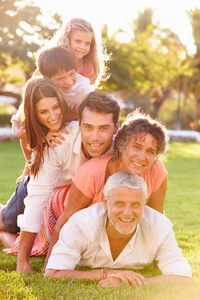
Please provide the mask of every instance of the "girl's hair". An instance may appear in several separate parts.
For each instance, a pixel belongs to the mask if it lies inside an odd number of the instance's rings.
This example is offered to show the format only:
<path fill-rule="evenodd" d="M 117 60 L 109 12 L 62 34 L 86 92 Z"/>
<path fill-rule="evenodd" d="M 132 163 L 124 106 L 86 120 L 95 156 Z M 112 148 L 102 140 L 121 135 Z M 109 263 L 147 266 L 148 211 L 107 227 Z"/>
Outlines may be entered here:
<path fill-rule="evenodd" d="M 50 78 L 55 75 L 59 73 L 61 71 L 70 72 L 68 71 L 73 70 L 77 71 L 77 69 L 78 63 L 74 53 L 71 49 L 67 49 L 67 48 L 60 45 L 55 45 L 53 46 L 48 48 L 46 47 L 42 48 L 38 53 L 36 63 L 38 69 L 41 75 L 46 76 Z"/>
<path fill-rule="evenodd" d="M 23 97 L 23 106 L 25 118 L 25 123 L 27 142 L 29 148 L 37 151 L 34 151 L 34 160 L 31 166 L 31 175 L 36 176 L 38 172 L 40 165 L 43 161 L 44 157 L 43 154 L 44 148 L 48 143 L 45 135 L 49 129 L 44 125 L 40 123 L 37 117 L 36 110 L 36 104 L 42 99 L 46 97 L 56 97 L 60 106 L 63 115 L 62 126 L 64 126 L 66 121 L 65 116 L 67 109 L 67 107 L 64 94 L 62 92 L 54 83 L 52 80 L 46 77 L 39 76 L 35 76 L 28 80 L 25 86 Z"/>
<path fill-rule="evenodd" d="M 109 76 L 107 68 L 105 64 L 109 60 L 110 56 L 107 54 L 105 46 L 101 45 L 102 43 L 97 40 L 97 36 L 90 22 L 84 19 L 80 18 L 74 18 L 68 22 L 63 24 L 61 28 L 57 32 L 53 38 L 52 37 L 51 43 L 55 44 L 59 44 L 66 47 L 70 48 L 70 38 L 71 34 L 75 31 L 79 31 L 90 32 L 93 36 L 91 45 L 89 53 L 83 58 L 83 64 L 91 67 L 92 74 L 89 78 L 95 81 L 95 85 L 99 84 L 100 80 L 106 80 Z"/>
<path fill-rule="evenodd" d="M 127 117 L 126 121 L 124 121 L 116 136 L 114 143 L 114 154 L 113 159 L 117 159 L 117 158 L 121 157 L 121 152 L 120 154 L 119 148 L 122 149 L 126 148 L 127 145 L 130 140 L 133 136 L 139 132 L 143 132 L 151 134 L 156 140 L 157 142 L 157 156 L 166 153 L 169 138 L 166 131 L 166 127 L 163 125 L 157 120 L 153 119 L 148 115 L 140 111 L 140 109 L 136 109 L 136 110 L 129 114 Z"/>

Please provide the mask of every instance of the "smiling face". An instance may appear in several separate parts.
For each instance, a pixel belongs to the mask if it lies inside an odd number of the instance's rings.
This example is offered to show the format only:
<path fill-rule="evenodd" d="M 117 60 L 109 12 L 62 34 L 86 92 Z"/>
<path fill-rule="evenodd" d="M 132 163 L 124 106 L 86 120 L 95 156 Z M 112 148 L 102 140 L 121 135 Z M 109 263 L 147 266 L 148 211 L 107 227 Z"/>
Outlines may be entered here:
<path fill-rule="evenodd" d="M 115 127 L 113 120 L 113 114 L 101 113 L 92 111 L 86 107 L 83 111 L 81 121 L 80 128 L 82 141 L 82 145 L 83 151 L 86 157 L 95 157 L 100 155 L 107 151 L 110 147 L 113 139 L 113 135 L 117 132 L 118 128 L 118 123 Z"/>
<path fill-rule="evenodd" d="M 107 228 L 108 236 L 111 235 L 114 237 L 119 233 L 125 235 L 131 235 L 135 233 L 136 228 L 142 217 L 145 205 L 144 195 L 141 189 L 131 189 L 126 187 L 122 187 L 118 186 L 112 193 L 108 201 L 104 197 L 103 199 L 104 207 L 107 212 L 108 216 Z"/>
<path fill-rule="evenodd" d="M 50 129 L 55 131 L 59 130 L 62 126 L 62 120 L 63 118 L 61 109 L 58 101 L 56 97 L 51 97 L 47 98 L 44 98 L 37 102 L 36 106 L 35 107 L 36 111 L 36 115 L 39 122 L 43 125 Z"/>
<path fill-rule="evenodd" d="M 156 140 L 151 134 L 143 132 L 138 132 L 133 134 L 133 135 L 127 144 L 125 148 L 119 148 L 120 153 L 121 151 L 122 156 L 121 165 L 120 169 L 128 170 L 135 173 L 135 174 L 140 175 L 149 169 L 150 169 L 154 162 L 157 155 L 157 142 Z"/>
<path fill-rule="evenodd" d="M 84 31 L 75 30 L 71 33 L 70 38 L 70 47 L 73 52 L 75 52 L 79 60 L 80 59 L 81 59 L 89 53 L 92 41 L 93 35 L 92 33 Z"/>
<path fill-rule="evenodd" d="M 77 74 L 75 70 L 73 69 L 67 72 L 65 71 L 64 70 L 59 72 L 55 75 L 50 78 L 54 81 L 54 82 L 64 93 L 68 93 L 72 91 L 73 87 L 76 82 L 77 78 Z"/>

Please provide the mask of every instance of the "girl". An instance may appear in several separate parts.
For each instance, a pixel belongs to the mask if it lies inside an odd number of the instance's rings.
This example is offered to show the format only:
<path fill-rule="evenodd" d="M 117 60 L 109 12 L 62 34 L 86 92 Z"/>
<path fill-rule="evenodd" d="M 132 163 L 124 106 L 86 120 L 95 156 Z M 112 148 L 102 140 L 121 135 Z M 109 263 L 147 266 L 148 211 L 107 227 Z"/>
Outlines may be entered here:
<path fill-rule="evenodd" d="M 88 21 L 81 18 L 73 18 L 72 20 L 62 26 L 61 28 L 52 39 L 50 43 L 56 44 L 60 44 L 67 47 L 70 47 L 72 51 L 74 51 L 77 56 L 79 63 L 78 73 L 89 78 L 91 83 L 97 86 L 101 80 L 107 79 L 108 77 L 107 69 L 105 64 L 109 60 L 109 56 L 106 52 L 105 47 L 101 45 L 97 40 L 94 30 L 92 26 Z"/>

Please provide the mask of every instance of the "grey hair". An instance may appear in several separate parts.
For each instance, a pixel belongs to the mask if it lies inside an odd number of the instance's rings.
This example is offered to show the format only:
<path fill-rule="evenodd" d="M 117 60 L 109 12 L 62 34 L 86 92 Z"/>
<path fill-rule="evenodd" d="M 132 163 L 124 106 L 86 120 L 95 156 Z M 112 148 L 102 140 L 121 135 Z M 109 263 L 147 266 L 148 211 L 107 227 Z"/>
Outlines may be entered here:
<path fill-rule="evenodd" d="M 140 176 L 139 176 L 132 172 L 125 170 L 123 170 L 115 173 L 108 178 L 107 181 L 104 186 L 103 193 L 104 197 L 109 201 L 110 197 L 115 189 L 118 187 L 124 187 L 133 190 L 142 190 L 143 194 L 144 202 L 148 197 L 148 192 L 147 185 L 144 179 Z"/>

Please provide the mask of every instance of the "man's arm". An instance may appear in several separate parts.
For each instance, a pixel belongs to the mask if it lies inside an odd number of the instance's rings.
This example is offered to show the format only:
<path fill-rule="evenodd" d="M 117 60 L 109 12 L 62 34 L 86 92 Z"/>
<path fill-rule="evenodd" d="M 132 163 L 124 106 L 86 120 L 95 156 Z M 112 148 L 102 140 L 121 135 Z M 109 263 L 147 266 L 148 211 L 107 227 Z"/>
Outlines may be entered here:
<path fill-rule="evenodd" d="M 74 213 L 80 210 L 89 206 L 92 200 L 86 196 L 78 189 L 74 183 L 73 182 L 70 189 L 69 200 L 67 206 L 63 214 L 61 215 L 56 224 L 52 235 L 45 263 L 44 269 L 45 269 L 53 247 L 58 240 L 60 231 L 62 227 Z"/>
<path fill-rule="evenodd" d="M 102 270 L 100 269 L 98 269 L 90 271 L 86 271 L 68 270 L 61 270 L 47 269 L 45 272 L 44 276 L 49 276 L 53 278 L 65 277 L 68 278 L 76 278 L 80 279 L 82 278 L 94 280 L 98 280 L 102 279 Z"/>
<path fill-rule="evenodd" d="M 90 271 L 67 270 L 61 270 L 47 269 L 45 272 L 44 276 L 49 276 L 53 278 L 65 277 L 68 278 L 76 278 L 81 279 L 83 278 L 93 280 L 99 280 L 99 286 L 105 287 L 109 285 L 112 286 L 117 286 L 123 284 L 128 284 L 134 286 L 142 286 L 146 284 L 147 282 L 143 275 L 134 272 L 130 270 L 118 270 L 106 269 L 106 277 L 104 280 L 104 274 L 103 269 L 98 269 Z"/>
<path fill-rule="evenodd" d="M 16 271 L 20 271 L 24 273 L 29 272 L 27 271 L 32 271 L 32 268 L 29 262 L 29 259 L 33 244 L 37 233 L 33 233 L 29 232 L 21 231 L 20 236 L 20 241 L 18 254 L 17 261 L 17 267 Z"/>
<path fill-rule="evenodd" d="M 102 268 L 100 271 L 99 269 L 90 271 L 65 270 L 60 270 L 48 269 L 45 272 L 44 276 L 49 276 L 53 278 L 65 277 L 68 278 L 77 278 L 79 279 L 84 278 L 92 280 L 99 280 L 99 286 L 105 287 L 110 286 L 118 286 L 123 284 L 127 284 L 130 286 L 142 286 L 150 283 L 157 282 L 188 282 L 192 280 L 190 277 L 174 275 L 164 275 L 153 277 L 148 277 L 146 278 L 142 275 L 133 271 L 129 270 L 113 270 L 111 269 L 107 270 L 107 278 L 103 279 L 103 275 Z"/>
<path fill-rule="evenodd" d="M 144 278 L 141 274 L 133 272 L 134 271 L 118 271 L 118 273 L 116 274 L 110 274 L 106 279 L 100 280 L 100 281 L 98 285 L 103 287 L 112 286 L 118 286 L 123 284 L 127 284 L 130 286 L 142 286 L 150 283 L 157 282 L 181 282 L 183 283 L 188 282 L 192 280 L 191 278 L 186 276 L 172 275 L 162 275 L 154 277 L 148 277 Z"/>

